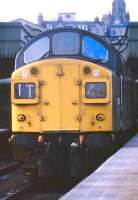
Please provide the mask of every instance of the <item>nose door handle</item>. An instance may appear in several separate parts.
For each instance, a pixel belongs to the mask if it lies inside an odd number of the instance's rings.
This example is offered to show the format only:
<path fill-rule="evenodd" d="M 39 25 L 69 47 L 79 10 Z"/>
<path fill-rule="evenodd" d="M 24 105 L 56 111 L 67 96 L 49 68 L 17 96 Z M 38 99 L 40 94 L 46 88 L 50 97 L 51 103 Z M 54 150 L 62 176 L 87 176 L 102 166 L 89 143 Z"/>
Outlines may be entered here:
<path fill-rule="evenodd" d="M 44 100 L 44 104 L 47 105 L 49 104 L 49 101 L 48 100 Z"/>
<path fill-rule="evenodd" d="M 72 104 L 75 105 L 79 104 L 78 103 L 78 101 L 76 100 L 72 100 Z"/>

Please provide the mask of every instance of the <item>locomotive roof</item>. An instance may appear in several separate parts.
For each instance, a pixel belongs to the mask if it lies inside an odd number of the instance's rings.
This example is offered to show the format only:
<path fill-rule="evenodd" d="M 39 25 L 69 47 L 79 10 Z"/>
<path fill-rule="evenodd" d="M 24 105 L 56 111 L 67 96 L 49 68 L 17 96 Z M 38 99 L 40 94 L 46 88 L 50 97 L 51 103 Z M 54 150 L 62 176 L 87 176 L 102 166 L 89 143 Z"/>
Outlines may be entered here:
<path fill-rule="evenodd" d="M 56 28 L 51 30 L 45 31 L 39 34 L 26 44 L 23 48 L 24 49 L 25 49 L 33 43 L 42 37 L 46 35 L 50 35 L 58 32 L 65 32 L 69 31 L 70 32 L 74 32 L 78 33 L 82 35 L 87 35 L 92 37 L 93 38 L 94 38 L 102 43 L 108 48 L 109 48 L 109 47 L 114 49 L 116 52 L 116 50 L 113 46 L 112 47 L 110 43 L 101 37 L 91 32 L 77 28 L 67 27 L 64 27 L 60 28 Z"/>
<path fill-rule="evenodd" d="M 25 64 L 23 58 L 23 54 L 26 49 L 34 43 L 41 38 L 45 36 L 51 37 L 53 34 L 63 32 L 72 32 L 77 33 L 82 36 L 91 36 L 89 37 L 96 39 L 94 40 L 98 41 L 110 51 L 108 52 L 112 52 L 113 53 L 115 57 L 120 57 L 119 54 L 119 52 L 112 46 L 102 38 L 92 33 L 81 29 L 69 27 L 65 27 L 63 28 L 58 28 L 51 30 L 46 31 L 41 33 L 34 38 L 20 50 L 16 57 L 15 64 L 16 66 L 14 67 L 18 68 Z M 88 58 L 87 60 L 89 60 Z"/>

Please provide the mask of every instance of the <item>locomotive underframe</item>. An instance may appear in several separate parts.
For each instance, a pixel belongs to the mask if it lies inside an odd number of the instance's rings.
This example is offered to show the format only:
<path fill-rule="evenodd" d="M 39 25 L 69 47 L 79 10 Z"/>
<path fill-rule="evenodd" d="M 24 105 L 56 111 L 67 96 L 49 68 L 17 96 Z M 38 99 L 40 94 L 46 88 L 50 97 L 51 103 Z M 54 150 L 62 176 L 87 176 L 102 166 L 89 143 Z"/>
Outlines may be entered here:
<path fill-rule="evenodd" d="M 25 170 L 29 176 L 36 176 L 40 178 L 48 178 L 59 177 L 63 178 L 68 177 L 72 177 L 77 178 L 84 177 L 90 173 L 104 160 L 111 154 L 115 147 L 115 143 L 119 134 L 111 133 L 94 133 L 96 134 L 85 133 L 84 139 L 82 145 L 80 142 L 80 134 L 61 134 L 57 133 L 53 134 L 44 134 L 38 136 L 44 136 L 40 143 L 37 134 L 30 134 L 22 133 L 20 134 L 16 134 L 12 140 L 13 150 L 14 148 L 14 154 L 17 160 L 19 160 L 23 162 Z"/>

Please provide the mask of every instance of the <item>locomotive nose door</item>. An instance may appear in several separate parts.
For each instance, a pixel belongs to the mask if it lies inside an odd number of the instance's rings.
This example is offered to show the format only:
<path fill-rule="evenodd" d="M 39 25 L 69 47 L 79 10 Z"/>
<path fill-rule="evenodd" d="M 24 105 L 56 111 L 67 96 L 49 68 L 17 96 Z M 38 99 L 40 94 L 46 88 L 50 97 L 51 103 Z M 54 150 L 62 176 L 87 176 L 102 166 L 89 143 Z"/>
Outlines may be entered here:
<path fill-rule="evenodd" d="M 79 65 L 77 65 L 62 63 L 64 64 L 49 64 L 43 67 L 42 78 L 43 79 L 45 83 L 42 88 L 42 130 L 45 131 L 70 131 L 79 130 L 80 126 L 79 116 L 80 114 L 79 106 L 80 96 L 80 88 L 78 83 L 79 77 Z"/>

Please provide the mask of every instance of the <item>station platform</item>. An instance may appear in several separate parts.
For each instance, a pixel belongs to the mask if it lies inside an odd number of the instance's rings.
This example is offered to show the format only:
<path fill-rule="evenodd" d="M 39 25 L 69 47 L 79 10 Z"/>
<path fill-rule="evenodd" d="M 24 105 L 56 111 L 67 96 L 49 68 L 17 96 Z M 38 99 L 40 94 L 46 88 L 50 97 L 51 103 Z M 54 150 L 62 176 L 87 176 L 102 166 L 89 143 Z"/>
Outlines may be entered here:
<path fill-rule="evenodd" d="M 9 131 L 9 129 L 0 129 L 0 134 L 3 133 L 1 134 L 5 133 L 8 133 Z"/>
<path fill-rule="evenodd" d="M 138 200 L 138 134 L 136 134 L 128 143 L 108 159 L 92 174 L 82 181 L 71 190 L 62 197 L 61 196 L 60 200 Z"/>
<path fill-rule="evenodd" d="M 8 151 L 9 153 L 10 147 L 8 139 L 10 134 L 10 130 L 8 129 L 0 129 L 0 155 L 3 154 L 7 153 Z"/>

